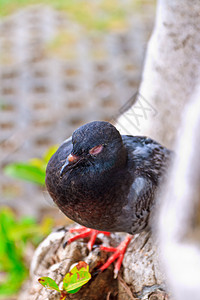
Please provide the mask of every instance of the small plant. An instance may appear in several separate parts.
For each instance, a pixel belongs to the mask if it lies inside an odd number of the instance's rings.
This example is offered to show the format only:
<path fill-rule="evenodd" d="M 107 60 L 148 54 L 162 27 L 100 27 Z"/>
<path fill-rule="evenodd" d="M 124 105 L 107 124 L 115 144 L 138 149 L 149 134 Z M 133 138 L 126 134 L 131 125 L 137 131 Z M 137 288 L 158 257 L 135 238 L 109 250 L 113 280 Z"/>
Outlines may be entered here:
<path fill-rule="evenodd" d="M 66 299 L 68 293 L 70 294 L 77 293 L 83 285 L 87 283 L 91 278 L 91 274 L 89 272 L 89 268 L 88 264 L 82 261 L 81 261 L 77 263 L 77 265 L 72 268 L 69 273 L 66 274 L 63 280 L 63 288 L 59 289 L 58 285 L 56 283 L 52 278 L 48 277 L 42 277 L 38 279 L 39 283 L 43 285 L 45 288 L 49 289 L 54 290 L 60 293 L 60 300 L 62 300 Z"/>
<path fill-rule="evenodd" d="M 18 162 L 12 163 L 7 165 L 4 169 L 5 174 L 9 176 L 34 183 L 41 186 L 44 186 L 45 182 L 45 172 L 47 164 L 50 158 L 55 152 L 57 150 L 58 146 L 54 145 L 47 150 L 41 159 L 39 158 L 34 158 L 30 160 L 27 162 Z"/>
<path fill-rule="evenodd" d="M 36 220 L 30 217 L 22 217 L 19 219 L 16 217 L 12 210 L 6 207 L 2 207 L 0 211 L 0 271 L 1 275 L 0 286 L 0 298 L 12 295 L 16 293 L 20 288 L 23 282 L 28 276 L 27 257 L 27 250 L 31 245 L 35 247 L 41 242 L 43 238 L 51 232 L 53 224 L 51 218 L 46 218 L 39 224 L 37 224 Z"/>

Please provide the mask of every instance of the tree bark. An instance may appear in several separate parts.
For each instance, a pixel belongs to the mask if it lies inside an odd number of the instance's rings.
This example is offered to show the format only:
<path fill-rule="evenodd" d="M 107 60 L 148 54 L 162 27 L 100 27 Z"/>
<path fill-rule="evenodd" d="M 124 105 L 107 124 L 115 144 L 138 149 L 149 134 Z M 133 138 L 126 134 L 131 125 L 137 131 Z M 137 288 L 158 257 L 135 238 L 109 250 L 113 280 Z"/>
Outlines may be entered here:
<path fill-rule="evenodd" d="M 123 265 L 124 272 L 119 274 L 118 278 L 114 280 L 113 273 L 113 267 L 112 265 L 105 271 L 95 276 L 95 271 L 106 261 L 108 257 L 107 253 L 100 251 L 99 246 L 90 252 L 87 250 L 87 240 L 73 242 L 63 250 L 63 245 L 73 234 L 69 233 L 66 228 L 61 228 L 48 236 L 40 245 L 33 256 L 30 273 L 30 280 L 26 285 L 20 296 L 20 300 L 28 300 L 59 299 L 59 293 L 45 289 L 38 282 L 38 278 L 44 276 L 48 276 L 54 279 L 59 286 L 64 276 L 68 272 L 70 267 L 76 262 L 83 260 L 89 264 L 92 278 L 87 285 L 83 286 L 77 294 L 69 295 L 66 299 L 89 300 L 118 299 L 120 300 L 139 299 L 168 299 L 164 291 L 165 287 L 163 275 L 160 270 L 156 244 L 149 233 L 144 232 L 134 237 L 129 246 L 124 258 Z M 111 245 L 116 247 L 125 235 L 112 234 L 112 237 L 103 237 L 97 240 L 107 246 Z M 153 298 L 154 295 L 158 298 Z"/>
<path fill-rule="evenodd" d="M 200 20 L 199 16 L 200 12 L 200 2 L 197 0 L 190 1 L 186 0 L 178 1 L 180 0 L 159 0 L 157 7 L 157 13 L 154 31 L 149 42 L 146 57 L 142 79 L 139 91 L 138 102 L 119 118 L 117 123 L 119 129 L 126 134 L 127 130 L 133 134 L 140 135 L 145 135 L 157 140 L 161 143 L 168 147 L 172 147 L 176 138 L 177 131 L 180 125 L 183 109 L 189 98 L 199 83 L 200 65 L 199 63 L 200 59 Z"/>

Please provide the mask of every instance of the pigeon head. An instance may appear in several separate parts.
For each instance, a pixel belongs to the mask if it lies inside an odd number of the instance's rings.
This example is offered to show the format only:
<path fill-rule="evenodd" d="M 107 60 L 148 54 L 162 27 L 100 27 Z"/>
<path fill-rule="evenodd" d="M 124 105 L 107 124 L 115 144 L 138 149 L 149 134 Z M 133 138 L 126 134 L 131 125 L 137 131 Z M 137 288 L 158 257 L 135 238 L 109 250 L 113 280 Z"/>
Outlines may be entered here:
<path fill-rule="evenodd" d="M 78 166 L 91 164 L 97 167 L 101 166 L 102 170 L 122 167 L 125 163 L 126 159 L 126 151 L 123 144 L 121 136 L 117 129 L 113 125 L 108 122 L 100 121 L 93 121 L 95 122 L 88 123 L 82 126 L 75 131 L 72 136 L 72 142 L 73 148 L 70 155 L 67 157 L 66 161 L 62 167 L 60 172 L 61 176 L 69 169 L 72 169 Z"/>

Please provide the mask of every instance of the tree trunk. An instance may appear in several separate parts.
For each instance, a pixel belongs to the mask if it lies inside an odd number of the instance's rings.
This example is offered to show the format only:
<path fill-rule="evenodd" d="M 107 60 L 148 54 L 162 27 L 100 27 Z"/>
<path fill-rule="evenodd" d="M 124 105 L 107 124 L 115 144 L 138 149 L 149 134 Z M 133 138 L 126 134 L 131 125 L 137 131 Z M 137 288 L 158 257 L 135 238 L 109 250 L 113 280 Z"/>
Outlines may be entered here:
<path fill-rule="evenodd" d="M 158 228 L 159 232 L 159 239 L 161 250 L 163 263 L 168 278 L 168 282 L 177 300 L 187 300 L 189 299 L 196 300 L 200 299 L 200 184 L 200 162 L 199 158 L 200 140 L 200 134 L 199 130 L 200 126 L 200 86 L 195 92 L 191 102 L 186 107 L 179 137 L 176 147 L 176 157 L 173 168 L 171 172 L 167 183 L 163 190 L 163 202 L 160 209 Z"/>
<path fill-rule="evenodd" d="M 140 135 L 145 135 L 157 140 L 161 143 L 168 147 L 172 147 L 176 138 L 176 134 L 180 124 L 183 109 L 199 82 L 200 66 L 199 62 L 200 60 L 200 20 L 199 16 L 200 12 L 200 2 L 197 0 L 188 1 L 190 0 L 162 0 L 158 1 L 156 22 L 154 30 L 148 45 L 142 80 L 139 91 L 138 102 L 119 118 L 118 123 L 118 127 L 126 134 L 127 130 L 133 134 Z"/>

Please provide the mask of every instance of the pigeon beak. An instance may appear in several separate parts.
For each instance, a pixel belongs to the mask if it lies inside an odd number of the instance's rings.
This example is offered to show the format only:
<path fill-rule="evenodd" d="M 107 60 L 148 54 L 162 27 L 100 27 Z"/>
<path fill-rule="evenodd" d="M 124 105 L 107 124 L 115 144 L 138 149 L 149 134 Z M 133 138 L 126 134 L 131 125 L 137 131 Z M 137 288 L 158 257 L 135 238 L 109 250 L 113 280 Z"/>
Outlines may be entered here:
<path fill-rule="evenodd" d="M 67 158 L 65 162 L 61 168 L 60 173 L 60 177 L 62 177 L 65 172 L 65 171 L 67 167 L 72 165 L 77 162 L 80 158 L 80 157 L 73 154 L 70 154 Z"/>
<path fill-rule="evenodd" d="M 67 159 L 69 163 L 74 163 L 78 161 L 80 157 L 73 154 L 70 154 L 67 158 Z"/>

